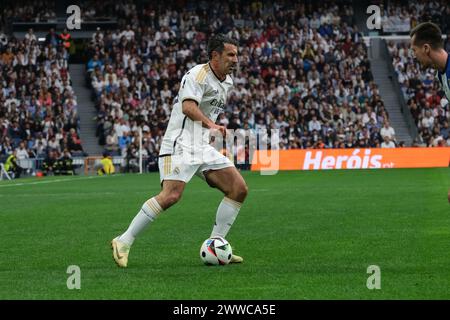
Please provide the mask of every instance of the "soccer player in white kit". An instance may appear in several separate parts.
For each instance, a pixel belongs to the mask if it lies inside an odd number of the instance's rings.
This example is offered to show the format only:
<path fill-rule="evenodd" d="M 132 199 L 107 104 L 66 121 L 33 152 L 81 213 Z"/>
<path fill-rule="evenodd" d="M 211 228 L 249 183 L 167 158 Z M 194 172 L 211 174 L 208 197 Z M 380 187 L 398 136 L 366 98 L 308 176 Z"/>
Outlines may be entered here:
<path fill-rule="evenodd" d="M 225 238 L 237 216 L 242 204 L 247 196 L 248 188 L 242 176 L 230 160 L 210 145 L 210 132 L 226 136 L 226 127 L 214 124 L 219 114 L 223 112 L 227 95 L 233 84 L 230 74 L 235 70 L 238 60 L 238 42 L 220 34 L 212 37 L 208 43 L 209 62 L 205 64 L 199 64 L 187 72 L 182 79 L 178 95 L 175 99 L 173 108 L 167 128 L 161 146 L 159 158 L 159 169 L 162 188 L 160 193 L 146 201 L 125 232 L 112 240 L 113 257 L 119 267 L 127 267 L 130 248 L 138 235 L 165 210 L 179 201 L 186 185 L 195 174 L 201 177 L 212 187 L 217 188 L 225 194 L 217 210 L 215 223 L 210 237 L 219 236 Z M 243 258 L 234 254 L 230 263 L 241 263 Z"/>

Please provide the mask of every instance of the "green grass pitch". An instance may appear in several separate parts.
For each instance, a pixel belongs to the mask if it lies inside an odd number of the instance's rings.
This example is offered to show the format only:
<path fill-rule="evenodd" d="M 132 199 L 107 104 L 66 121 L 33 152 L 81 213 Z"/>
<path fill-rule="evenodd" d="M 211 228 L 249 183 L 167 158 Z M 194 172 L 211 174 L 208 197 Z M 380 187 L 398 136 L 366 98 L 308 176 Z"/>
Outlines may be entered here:
<path fill-rule="evenodd" d="M 227 238 L 236 252 L 244 257 L 244 264 L 212 267 L 203 265 L 199 257 L 200 244 L 209 236 L 214 221 L 216 209 L 223 196 L 218 190 L 209 188 L 203 181 L 195 177 L 188 185 L 180 203 L 165 212 L 136 241 L 130 253 L 129 269 L 119 269 L 111 259 L 110 240 L 126 228 L 144 201 L 159 191 L 159 174 L 123 175 L 107 177 L 60 177 L 24 179 L 0 182 L 0 299 L 309 299 L 450 299 L 450 206 L 446 197 L 450 186 L 450 168 L 432 169 L 356 170 L 301 172 L 282 172 L 273 176 L 262 176 L 257 173 L 243 172 L 250 189 L 248 198 Z M 75 264 L 81 269 L 81 290 L 67 289 L 67 267 Z M 366 285 L 369 265 L 378 265 L 381 271 L 381 290 L 369 290 Z"/>

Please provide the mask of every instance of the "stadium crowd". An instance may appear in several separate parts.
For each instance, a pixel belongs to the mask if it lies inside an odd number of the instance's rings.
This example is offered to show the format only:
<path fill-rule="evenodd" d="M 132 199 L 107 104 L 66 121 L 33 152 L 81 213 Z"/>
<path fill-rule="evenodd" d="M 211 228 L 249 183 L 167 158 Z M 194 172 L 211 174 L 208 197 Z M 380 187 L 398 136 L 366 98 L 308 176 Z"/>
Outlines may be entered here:
<path fill-rule="evenodd" d="M 418 143 L 427 146 L 450 146 L 450 130 L 449 126 L 450 118 L 450 107 L 449 102 L 445 97 L 440 87 L 439 82 L 434 79 L 436 71 L 432 70 L 428 70 L 422 71 L 420 65 L 414 59 L 408 43 L 400 43 L 388 42 L 388 49 L 392 57 L 394 66 L 403 95 L 418 128 L 419 132 L 419 139 Z M 450 52 L 450 39 L 447 38 L 445 44 L 446 51 Z"/>
<path fill-rule="evenodd" d="M 428 1 L 406 0 L 391 0 L 387 2 L 382 0 L 372 0 L 371 3 L 379 6 L 382 15 L 381 20 L 381 27 L 385 33 L 407 33 L 419 23 L 423 21 L 431 21 L 439 25 L 444 34 L 450 34 L 450 6 L 448 6 L 448 0 L 432 0 Z"/>
<path fill-rule="evenodd" d="M 0 25 L 6 26 L 7 25 L 14 22 L 55 22 L 57 18 L 56 13 L 56 0 L 17 0 L 13 1 L 5 1 L 5 3 L 2 7 L 3 12 L 0 15 Z M 102 1 L 95 0 L 75 1 L 73 4 L 79 5 L 82 21 L 96 20 L 100 20 L 103 18 L 109 18 L 111 17 L 120 18 L 119 14 L 123 12 L 125 14 L 132 9 L 136 5 L 131 1 L 125 1 L 104 0 Z"/>
<path fill-rule="evenodd" d="M 10 36 L 5 43 L 0 43 L 0 157 L 5 158 L 16 149 L 18 164 L 24 169 L 30 169 L 34 165 L 27 159 L 32 158 L 47 158 L 50 151 L 55 151 L 58 157 L 70 154 L 79 155 L 84 155 L 79 135 L 79 119 L 77 113 L 77 101 L 71 85 L 68 67 L 68 53 L 62 42 L 55 33 L 49 33 L 44 42 L 39 43 L 34 34 L 29 32 L 22 41 Z"/>
<path fill-rule="evenodd" d="M 209 35 L 220 32 L 239 40 L 240 67 L 234 77 L 235 89 L 230 93 L 225 112 L 218 121 L 231 129 L 258 130 L 268 128 L 281 130 L 279 148 L 322 148 L 381 147 L 384 140 L 380 132 L 388 116 L 371 73 L 366 47 L 361 34 L 353 24 L 353 10 L 346 2 L 333 2 L 320 6 L 306 5 L 291 1 L 270 3 L 238 1 L 213 6 L 205 2 L 172 11 L 168 5 L 146 6 L 141 10 L 129 13 L 128 25 L 119 30 L 100 30 L 93 34 L 89 60 L 87 67 L 98 109 L 98 134 L 106 149 L 124 155 L 137 146 L 137 129 L 142 125 L 144 132 L 144 144 L 148 154 L 156 155 L 181 78 L 194 64 L 207 62 L 206 41 Z"/>
<path fill-rule="evenodd" d="M 55 1 L 49 0 L 17 0 L 15 1 L 6 1 L 2 6 L 2 12 L 0 15 L 0 25 L 6 26 L 11 23 L 16 22 L 46 22 L 51 21 L 56 19 L 55 6 Z"/>
<path fill-rule="evenodd" d="M 194 65 L 208 61 L 206 46 L 208 37 L 217 32 L 239 40 L 239 67 L 234 77 L 235 86 L 218 121 L 230 129 L 257 131 L 280 129 L 280 142 L 269 147 L 283 149 L 306 148 L 399 147 L 405 144 L 395 138 L 395 130 L 389 125 L 389 117 L 372 76 L 365 41 L 356 26 L 351 0 L 338 0 L 321 3 L 290 1 L 237 1 L 221 3 L 170 0 L 160 3 L 125 0 L 118 2 L 88 0 L 80 3 L 84 20 L 110 16 L 117 19 L 119 28 L 115 30 L 97 30 L 92 36 L 89 47 L 86 80 L 92 90 L 97 109 L 97 134 L 100 142 L 111 155 L 120 155 L 127 159 L 127 170 L 136 170 L 139 140 L 138 129 L 143 128 L 143 156 L 148 158 L 152 170 L 157 170 L 156 159 L 181 78 Z M 22 41 L 6 35 L 0 32 L 0 156 L 7 157 L 14 149 L 21 162 L 28 157 L 58 158 L 64 154 L 84 155 L 78 131 L 77 101 L 71 86 L 68 64 L 69 54 L 60 36 L 51 29 L 44 43 L 38 43 L 31 29 Z M 422 143 L 429 146 L 445 145 L 448 138 L 449 103 L 436 97 L 438 86 L 434 79 L 420 73 L 405 45 L 389 45 L 404 94 L 419 129 Z M 49 0 L 19 0 L 16 5 L 10 3 L 0 15 L 0 28 L 11 21 L 48 21 L 55 17 Z M 386 16 L 408 16 L 413 27 L 416 20 L 436 19 L 441 1 L 437 0 L 425 4 L 420 2 L 409 5 L 408 1 L 391 2 L 383 11 Z M 448 33 L 449 9 L 446 5 L 439 23 Z"/>

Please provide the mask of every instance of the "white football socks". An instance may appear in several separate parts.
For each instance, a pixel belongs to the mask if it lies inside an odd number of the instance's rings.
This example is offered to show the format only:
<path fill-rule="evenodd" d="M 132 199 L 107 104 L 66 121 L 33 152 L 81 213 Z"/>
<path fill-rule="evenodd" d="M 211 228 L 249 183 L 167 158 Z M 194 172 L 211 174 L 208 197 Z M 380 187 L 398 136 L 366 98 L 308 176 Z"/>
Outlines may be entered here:
<path fill-rule="evenodd" d="M 211 237 L 219 236 L 225 238 L 229 231 L 238 214 L 242 204 L 229 198 L 225 197 L 224 198 L 219 205 L 216 216 L 216 221 L 211 234 Z"/>
<path fill-rule="evenodd" d="M 118 240 L 130 246 L 132 245 L 136 237 L 147 227 L 149 223 L 154 221 L 157 217 L 163 210 L 154 197 L 144 203 L 142 207 L 138 213 L 132 221 L 129 227 L 126 232 L 119 236 Z"/>

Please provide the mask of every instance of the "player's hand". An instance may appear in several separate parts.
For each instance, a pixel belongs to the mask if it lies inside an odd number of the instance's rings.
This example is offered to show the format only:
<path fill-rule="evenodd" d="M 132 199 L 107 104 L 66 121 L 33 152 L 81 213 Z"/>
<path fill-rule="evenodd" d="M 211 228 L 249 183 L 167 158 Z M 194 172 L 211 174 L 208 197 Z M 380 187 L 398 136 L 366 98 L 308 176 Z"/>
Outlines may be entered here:
<path fill-rule="evenodd" d="M 214 124 L 210 127 L 211 135 L 215 135 L 217 133 L 215 132 L 220 132 L 220 133 L 222 136 L 226 136 L 226 127 L 224 126 L 222 126 Z"/>

